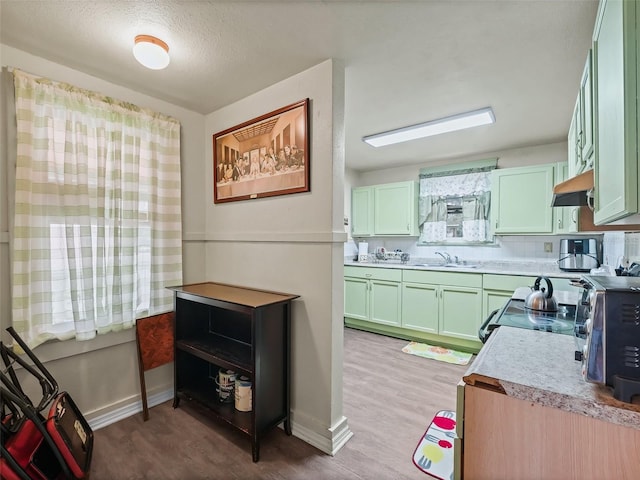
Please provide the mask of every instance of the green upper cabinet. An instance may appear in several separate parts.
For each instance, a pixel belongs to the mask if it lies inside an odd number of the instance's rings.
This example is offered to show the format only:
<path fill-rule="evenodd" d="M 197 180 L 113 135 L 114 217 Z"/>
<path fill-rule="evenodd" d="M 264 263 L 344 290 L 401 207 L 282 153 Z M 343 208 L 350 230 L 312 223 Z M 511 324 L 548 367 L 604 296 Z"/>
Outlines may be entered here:
<path fill-rule="evenodd" d="M 579 207 L 575 206 L 571 206 L 567 207 L 557 207 L 553 208 L 554 222 L 554 234 L 565 234 L 578 232 Z M 567 162 L 561 162 L 556 165 L 556 177 L 555 182 L 560 183 L 566 180 L 569 176 L 568 172 L 569 166 Z"/>
<path fill-rule="evenodd" d="M 555 164 L 553 164 L 492 170 L 492 224 L 495 234 L 550 234 L 554 232 L 553 217 L 553 209 L 551 205 L 552 193 L 555 177 Z"/>
<path fill-rule="evenodd" d="M 352 237 L 365 236 L 369 236 L 373 234 L 373 187 L 362 187 L 352 189 Z"/>
<path fill-rule="evenodd" d="M 579 174 L 588 169 L 593 168 L 594 138 L 593 108 L 592 55 L 591 51 L 589 51 L 581 79 L 580 90 L 576 100 L 572 117 L 567 137 L 568 145 L 568 178 L 572 177 Z"/>
<path fill-rule="evenodd" d="M 592 64 L 592 53 L 590 49 L 587 57 L 581 81 L 580 94 L 580 102 L 581 124 L 582 126 L 580 139 L 581 149 L 581 154 L 580 159 L 583 169 L 593 168 L 594 134 L 593 109 Z M 582 171 L 577 171 L 576 174 Z"/>
<path fill-rule="evenodd" d="M 352 190 L 352 237 L 379 235 L 379 236 L 419 236 L 417 213 L 418 196 L 417 191 L 417 182 L 413 181 L 391 183 L 356 188 Z"/>
<path fill-rule="evenodd" d="M 374 186 L 374 235 L 393 235 L 418 236 L 417 213 L 417 206 L 418 202 L 417 189 L 417 182 L 409 181 Z"/>
<path fill-rule="evenodd" d="M 636 1 L 602 0 L 599 6 L 594 33 L 593 54 L 594 124 L 594 148 L 595 152 L 594 173 L 595 199 L 594 224 L 601 225 L 638 213 L 638 156 L 637 101 L 638 63 L 636 58 L 638 51 L 636 25 L 640 19 Z"/>
<path fill-rule="evenodd" d="M 580 173 L 582 166 L 581 154 L 582 148 L 580 141 L 581 115 L 581 107 L 580 96 L 578 97 L 575 104 L 573 113 L 567 137 L 568 159 L 568 176 L 572 177 Z"/>

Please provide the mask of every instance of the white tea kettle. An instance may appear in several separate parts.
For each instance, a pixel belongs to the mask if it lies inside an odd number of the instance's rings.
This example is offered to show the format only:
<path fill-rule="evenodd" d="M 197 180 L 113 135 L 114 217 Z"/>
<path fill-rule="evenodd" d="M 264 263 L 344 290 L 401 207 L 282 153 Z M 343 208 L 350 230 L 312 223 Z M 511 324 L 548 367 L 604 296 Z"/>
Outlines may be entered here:
<path fill-rule="evenodd" d="M 531 292 L 525 300 L 525 308 L 538 311 L 549 312 L 556 312 L 558 309 L 557 301 L 553 295 L 553 289 L 551 281 L 547 277 L 539 276 L 536 280 Z M 545 280 L 547 287 L 546 292 L 544 287 L 540 287 L 541 280 Z"/>

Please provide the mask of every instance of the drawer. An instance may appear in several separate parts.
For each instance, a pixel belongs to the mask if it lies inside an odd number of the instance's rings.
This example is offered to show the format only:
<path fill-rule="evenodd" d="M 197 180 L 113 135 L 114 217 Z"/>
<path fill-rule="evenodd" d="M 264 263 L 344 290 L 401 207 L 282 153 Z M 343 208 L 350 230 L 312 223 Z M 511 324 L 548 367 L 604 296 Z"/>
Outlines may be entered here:
<path fill-rule="evenodd" d="M 490 290 L 513 291 L 517 288 L 522 287 L 528 287 L 533 286 L 537 277 L 533 276 L 519 276 L 509 275 L 487 274 L 483 274 L 483 286 L 484 290 Z"/>
<path fill-rule="evenodd" d="M 476 288 L 482 288 L 482 274 L 434 271 L 416 270 L 404 270 L 402 278 L 404 282 L 408 282 L 430 284 L 454 286 Z"/>
<path fill-rule="evenodd" d="M 400 269 L 379 268 L 373 267 L 364 267 L 344 266 L 344 276 L 357 278 L 381 280 L 400 282 L 402 281 L 402 270 Z"/>

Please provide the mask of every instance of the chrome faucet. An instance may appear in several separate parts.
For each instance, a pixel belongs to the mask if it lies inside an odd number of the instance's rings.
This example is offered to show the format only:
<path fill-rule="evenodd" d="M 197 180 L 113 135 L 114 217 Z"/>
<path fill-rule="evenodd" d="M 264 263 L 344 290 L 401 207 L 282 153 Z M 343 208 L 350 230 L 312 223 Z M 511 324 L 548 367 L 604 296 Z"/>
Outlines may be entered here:
<path fill-rule="evenodd" d="M 451 263 L 451 256 L 446 252 L 442 252 L 436 251 L 435 253 L 436 255 L 440 255 L 445 261 L 447 263 Z"/>

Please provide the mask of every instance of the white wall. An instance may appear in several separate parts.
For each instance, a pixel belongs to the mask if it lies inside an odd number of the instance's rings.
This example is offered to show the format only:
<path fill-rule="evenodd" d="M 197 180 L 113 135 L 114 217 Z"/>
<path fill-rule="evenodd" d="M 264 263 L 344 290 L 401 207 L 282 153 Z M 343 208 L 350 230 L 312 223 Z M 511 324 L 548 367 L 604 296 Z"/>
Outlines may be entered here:
<path fill-rule="evenodd" d="M 463 163 L 483 159 L 498 158 L 497 168 L 508 168 L 520 166 L 562 162 L 567 162 L 567 142 L 562 142 L 549 144 L 480 154 L 470 157 L 465 157 L 443 161 L 435 161 L 422 164 L 387 169 L 358 172 L 353 179 L 356 183 L 352 186 L 363 186 L 409 180 L 417 180 L 421 168 L 458 163 Z"/>
<path fill-rule="evenodd" d="M 205 198 L 205 180 L 202 174 L 205 168 L 204 116 L 182 108 L 33 55 L 4 45 L 0 45 L 0 57 L 2 65 L 18 68 L 28 72 L 95 91 L 173 116 L 181 122 L 181 138 L 184 258 L 183 278 L 186 283 L 205 280 L 204 244 L 205 218 L 202 214 L 203 203 L 211 197 Z M 69 341 L 46 344 L 35 349 L 36 354 L 52 372 L 62 389 L 69 391 L 80 408 L 89 420 L 107 416 L 139 399 L 140 390 L 137 366 L 137 358 L 133 328 L 124 332 L 107 334 L 86 342 Z M 9 198 L 12 194 L 7 187 L 8 178 L 14 174 L 15 166 L 7 164 L 6 141 L 0 152 L 0 325 L 3 335 L 10 318 L 9 232 L 7 210 Z M 173 388 L 173 370 L 170 364 L 147 373 L 147 388 L 150 395 L 159 394 Z M 149 70 L 149 82 L 153 81 L 153 72 Z"/>
<path fill-rule="evenodd" d="M 300 295 L 300 299 L 294 301 L 292 314 L 292 432 L 329 454 L 335 452 L 351 435 L 342 412 L 343 243 L 346 239 L 343 224 L 344 163 L 343 142 L 343 120 L 344 70 L 341 65 L 329 60 L 310 69 L 206 116 L 205 129 L 207 137 L 206 192 L 204 210 L 206 217 L 206 271 L 208 280 Z M 310 192 L 219 204 L 213 204 L 212 135 L 226 129 L 305 98 L 310 98 Z"/>

